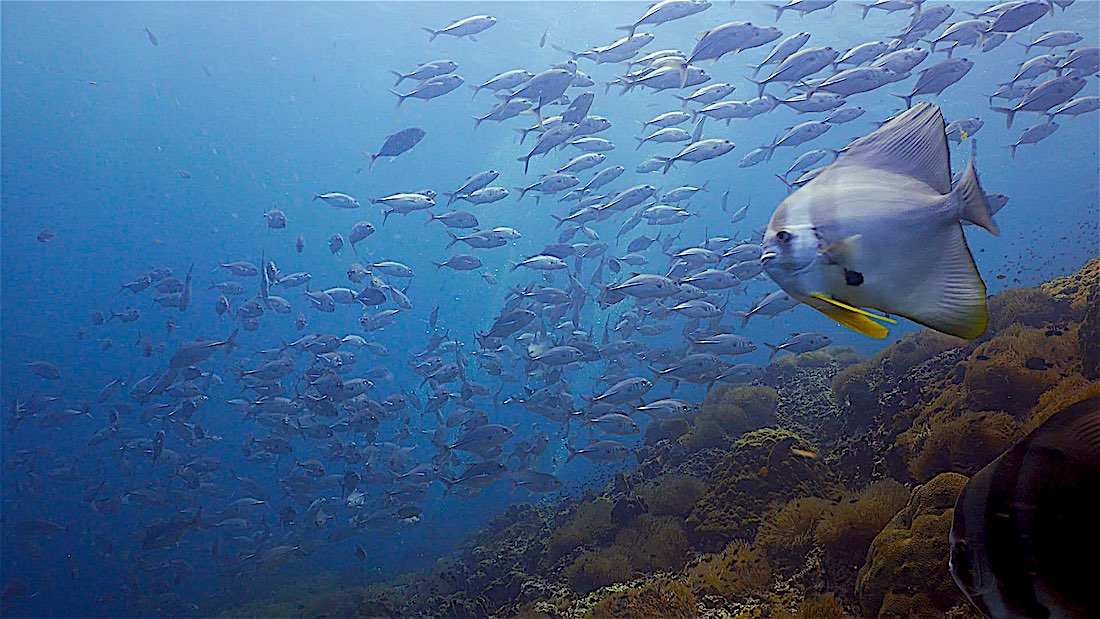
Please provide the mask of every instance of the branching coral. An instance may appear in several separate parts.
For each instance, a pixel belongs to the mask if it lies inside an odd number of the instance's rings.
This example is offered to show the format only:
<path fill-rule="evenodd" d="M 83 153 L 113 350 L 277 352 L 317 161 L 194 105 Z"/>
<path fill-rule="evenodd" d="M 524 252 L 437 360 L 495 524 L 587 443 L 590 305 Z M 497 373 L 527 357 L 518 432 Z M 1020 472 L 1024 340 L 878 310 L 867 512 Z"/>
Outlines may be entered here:
<path fill-rule="evenodd" d="M 994 335 L 1014 324 L 1029 327 L 1041 327 L 1051 323 L 1056 323 L 1066 319 L 1066 308 L 1042 288 L 1017 288 L 1007 290 L 988 298 L 989 323 L 986 336 Z"/>
<path fill-rule="evenodd" d="M 968 360 L 960 365 L 965 368 L 963 384 L 967 392 L 967 405 L 970 410 L 999 410 L 1020 416 L 1034 406 L 1041 394 L 1059 382 L 1062 373 L 1067 372 L 1078 362 L 1076 331 L 1072 329 L 1054 334 L 1045 330 L 1012 325 L 975 349 Z"/>
<path fill-rule="evenodd" d="M 1010 414 L 996 412 L 968 413 L 946 422 L 933 424 L 919 451 L 908 463 L 909 471 L 913 478 L 921 482 L 927 481 L 941 473 L 949 471 L 972 475 L 990 462 L 1013 444 L 1019 435 L 1019 425 Z"/>
<path fill-rule="evenodd" d="M 848 616 L 844 611 L 843 607 L 834 594 L 831 593 L 823 595 L 810 595 L 799 605 L 794 617 L 797 619 L 843 619 Z"/>
<path fill-rule="evenodd" d="M 831 346 L 814 351 L 800 354 L 789 354 L 776 358 L 774 363 L 781 368 L 814 368 L 827 366 L 831 363 L 836 363 L 842 367 L 862 361 L 862 357 L 851 347 L 843 346 Z"/>
<path fill-rule="evenodd" d="M 693 617 L 697 616 L 695 596 L 687 585 L 673 578 L 663 578 L 638 587 L 632 587 L 612 593 L 598 602 L 592 609 L 588 616 L 595 618 L 665 618 L 672 619 Z"/>
<path fill-rule="evenodd" d="M 645 503 L 651 513 L 657 515 L 672 515 L 681 516 L 687 514 L 702 495 L 705 490 L 705 485 L 697 479 L 688 475 L 674 474 L 668 474 L 657 478 L 639 487 L 635 492 Z"/>
<path fill-rule="evenodd" d="M 819 459 L 802 457 L 791 452 L 791 447 L 807 451 L 811 448 L 801 437 L 786 431 L 767 428 L 745 434 L 735 442 L 734 446 L 711 471 L 706 491 L 693 508 L 686 521 L 694 546 L 718 550 L 735 538 L 751 539 L 764 514 L 773 504 L 804 496 L 825 496 L 829 490 L 828 471 Z"/>
<path fill-rule="evenodd" d="M 766 557 L 754 548 L 739 540 L 734 540 L 722 552 L 704 557 L 688 568 L 687 574 L 692 590 L 701 595 L 717 595 L 733 599 L 761 593 L 767 589 L 771 580 L 771 567 Z"/>
<path fill-rule="evenodd" d="M 650 571 L 672 569 L 679 569 L 685 563 L 689 553 L 689 544 L 683 528 L 675 517 L 660 517 L 644 514 L 634 519 L 630 526 L 622 529 L 616 537 L 616 545 L 627 549 L 631 555 L 633 571 Z"/>
<path fill-rule="evenodd" d="M 819 497 L 804 497 L 789 501 L 773 511 L 765 517 L 757 533 L 755 545 L 773 558 L 789 559 L 798 556 L 804 556 L 810 549 L 814 541 L 814 532 L 819 521 L 830 507 L 830 501 Z"/>
<path fill-rule="evenodd" d="M 550 561 L 553 562 L 567 555 L 578 547 L 592 545 L 607 537 L 612 532 L 611 512 L 613 507 L 610 501 L 599 499 L 581 503 L 576 511 L 565 523 L 554 530 L 547 542 L 547 551 Z"/>
<path fill-rule="evenodd" d="M 943 334 L 930 329 L 926 329 L 907 334 L 895 343 L 876 354 L 873 360 L 873 364 L 881 368 L 886 373 L 896 377 L 902 376 L 913 368 L 939 354 L 951 349 L 957 348 L 967 344 L 966 340 Z"/>
<path fill-rule="evenodd" d="M 628 550 L 620 546 L 612 546 L 605 549 L 587 552 L 580 556 L 562 572 L 564 576 L 572 589 L 579 593 L 587 593 L 599 588 L 618 582 L 624 582 L 630 580 L 633 574 L 631 557 Z"/>
<path fill-rule="evenodd" d="M 1086 399 L 1100 394 L 1100 381 L 1090 381 L 1077 374 L 1071 374 L 1041 396 L 1032 411 L 1020 434 L 1022 436 L 1030 433 L 1055 413 L 1071 405 Z M 1095 345 L 1100 346 L 1100 342 Z"/>
<path fill-rule="evenodd" d="M 822 517 L 815 530 L 815 540 L 824 550 L 827 563 L 840 568 L 853 569 L 862 564 L 871 541 L 906 503 L 910 493 L 901 483 L 888 479 L 871 484 L 856 496 L 832 507 L 826 515 Z"/>

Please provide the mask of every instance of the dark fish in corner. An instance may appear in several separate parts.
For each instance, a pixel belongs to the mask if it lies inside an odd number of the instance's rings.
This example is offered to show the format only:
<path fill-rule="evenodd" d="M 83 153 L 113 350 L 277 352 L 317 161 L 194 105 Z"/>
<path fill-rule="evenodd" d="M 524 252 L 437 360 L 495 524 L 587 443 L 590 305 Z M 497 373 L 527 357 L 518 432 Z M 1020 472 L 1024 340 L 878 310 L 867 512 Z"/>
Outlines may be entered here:
<path fill-rule="evenodd" d="M 1100 397 L 1092 397 L 1062 410 L 975 475 L 962 490 L 956 502 L 950 538 L 950 568 L 955 581 L 974 606 L 990 617 L 1100 617 L 1100 596 L 1096 591 L 1094 569 L 1086 566 L 1100 553 L 1100 530 L 1096 508 L 1100 507 Z"/>

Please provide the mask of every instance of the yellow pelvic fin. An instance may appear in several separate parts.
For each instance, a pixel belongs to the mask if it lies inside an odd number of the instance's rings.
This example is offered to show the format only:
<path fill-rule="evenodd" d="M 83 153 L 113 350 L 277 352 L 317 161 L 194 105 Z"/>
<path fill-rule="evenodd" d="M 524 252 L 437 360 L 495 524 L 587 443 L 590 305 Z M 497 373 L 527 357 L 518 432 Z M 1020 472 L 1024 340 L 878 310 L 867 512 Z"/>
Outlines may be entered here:
<path fill-rule="evenodd" d="M 855 331 L 873 338 L 880 339 L 885 338 L 889 332 L 887 328 L 874 320 L 896 324 L 895 320 L 866 311 L 827 297 L 815 292 L 812 297 L 830 304 L 823 308 L 815 308 L 839 323 Z"/>

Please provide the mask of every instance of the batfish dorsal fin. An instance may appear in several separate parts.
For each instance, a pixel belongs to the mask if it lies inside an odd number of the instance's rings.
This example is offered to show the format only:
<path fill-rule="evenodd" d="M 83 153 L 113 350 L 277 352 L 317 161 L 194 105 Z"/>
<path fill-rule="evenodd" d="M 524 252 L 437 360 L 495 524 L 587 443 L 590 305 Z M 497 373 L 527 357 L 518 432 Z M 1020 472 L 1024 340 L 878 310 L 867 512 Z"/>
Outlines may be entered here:
<path fill-rule="evenodd" d="M 938 106 L 923 102 L 896 116 L 874 132 L 851 143 L 834 165 L 856 165 L 892 171 L 922 181 L 940 193 L 945 195 L 951 191 L 950 158 L 945 131 L 945 122 Z"/>

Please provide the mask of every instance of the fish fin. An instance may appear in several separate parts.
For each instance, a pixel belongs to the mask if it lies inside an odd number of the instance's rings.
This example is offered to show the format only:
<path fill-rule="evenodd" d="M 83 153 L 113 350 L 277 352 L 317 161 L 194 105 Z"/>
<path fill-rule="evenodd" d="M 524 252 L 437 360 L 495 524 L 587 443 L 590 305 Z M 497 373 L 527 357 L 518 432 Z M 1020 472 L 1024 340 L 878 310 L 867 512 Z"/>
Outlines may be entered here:
<path fill-rule="evenodd" d="M 996 112 L 1001 113 L 1006 115 L 1006 128 L 1011 128 L 1013 123 L 1014 118 L 1016 111 L 1015 109 L 1002 107 L 991 107 L 991 109 Z"/>
<path fill-rule="evenodd" d="M 1000 236 L 1000 232 L 989 211 L 989 206 L 984 192 L 980 184 L 974 164 L 977 145 L 973 139 L 971 157 L 958 183 L 952 192 L 959 205 L 960 219 L 977 225 L 985 229 L 995 236 Z"/>
<path fill-rule="evenodd" d="M 861 310 L 822 295 L 814 293 L 812 297 L 830 304 L 823 307 L 813 306 L 818 310 L 837 322 L 846 327 L 867 336 L 878 339 L 885 338 L 889 333 L 888 328 L 874 321 L 872 317 L 881 320 L 885 320 L 892 323 L 896 323 L 896 321 Z"/>
<path fill-rule="evenodd" d="M 853 142 L 837 160 L 836 165 L 857 165 L 891 171 L 922 181 L 943 195 L 951 192 L 949 151 L 945 131 L 945 123 L 939 107 L 926 102 L 922 102 L 896 116 L 874 132 Z"/>
<path fill-rule="evenodd" d="M 1100 397 L 1094 396 L 1075 403 L 1055 414 L 1042 424 L 1025 440 L 1036 447 L 1053 447 L 1080 460 L 1082 465 L 1089 463 L 1094 467 L 1100 460 Z"/>
<path fill-rule="evenodd" d="M 967 245 L 961 225 L 953 225 L 947 232 L 943 243 L 936 253 L 938 261 L 929 265 L 926 277 L 903 284 L 906 291 L 902 304 L 902 308 L 889 313 L 900 315 L 943 333 L 967 339 L 973 339 L 983 334 L 988 324 L 988 313 L 986 305 L 986 288 Z"/>
<path fill-rule="evenodd" d="M 821 253 L 829 257 L 832 262 L 838 264 L 852 264 L 859 258 L 860 243 L 861 235 L 857 234 L 836 241 L 822 249 Z"/>

